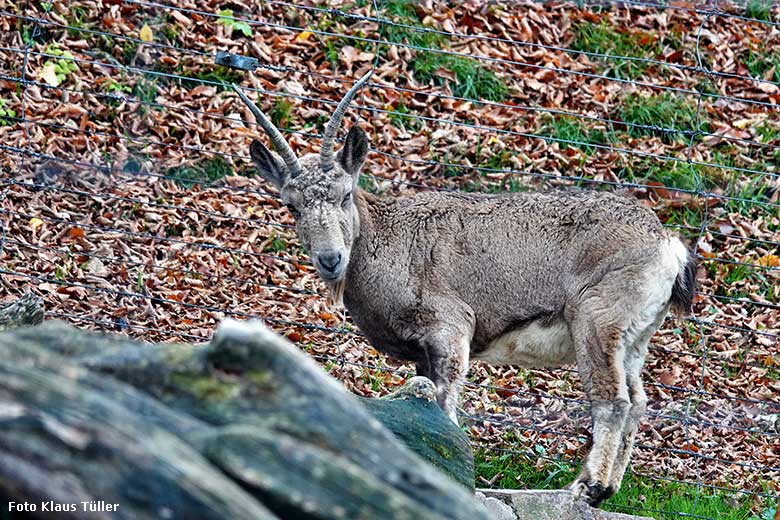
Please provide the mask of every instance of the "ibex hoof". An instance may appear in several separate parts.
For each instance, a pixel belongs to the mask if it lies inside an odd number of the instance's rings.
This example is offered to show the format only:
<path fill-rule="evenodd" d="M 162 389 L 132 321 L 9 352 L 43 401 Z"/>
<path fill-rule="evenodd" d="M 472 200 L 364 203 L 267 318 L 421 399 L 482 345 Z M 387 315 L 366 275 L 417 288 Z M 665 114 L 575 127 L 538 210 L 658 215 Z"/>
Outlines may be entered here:
<path fill-rule="evenodd" d="M 612 496 L 617 491 L 611 486 L 607 486 L 594 482 L 588 482 L 577 479 L 569 486 L 569 490 L 578 498 L 585 501 L 590 507 L 597 507 L 605 500 Z"/>

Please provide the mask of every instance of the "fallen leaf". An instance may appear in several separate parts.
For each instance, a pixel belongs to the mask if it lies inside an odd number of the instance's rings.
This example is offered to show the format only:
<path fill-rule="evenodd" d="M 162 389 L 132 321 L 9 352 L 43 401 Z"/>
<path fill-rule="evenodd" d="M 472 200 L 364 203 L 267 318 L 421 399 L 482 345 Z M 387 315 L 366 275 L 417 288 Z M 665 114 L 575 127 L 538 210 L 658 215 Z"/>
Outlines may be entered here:
<path fill-rule="evenodd" d="M 29 220 L 29 224 L 33 231 L 37 231 L 37 229 L 41 227 L 44 223 L 40 218 L 34 217 Z"/>
<path fill-rule="evenodd" d="M 146 24 L 144 24 L 140 31 L 140 39 L 145 42 L 152 42 L 154 38 L 153 33 L 150 27 Z"/>
<path fill-rule="evenodd" d="M 72 238 L 84 238 L 85 234 L 83 229 L 81 228 L 73 227 L 68 230 L 68 236 Z"/>
<path fill-rule="evenodd" d="M 57 76 L 55 69 L 56 65 L 52 62 L 45 64 L 39 75 L 39 78 L 46 82 L 50 86 L 54 87 L 59 86 L 60 80 Z"/>
<path fill-rule="evenodd" d="M 314 34 L 310 31 L 303 31 L 296 36 L 295 41 L 306 41 Z"/>
<path fill-rule="evenodd" d="M 768 254 L 763 256 L 758 260 L 758 264 L 765 267 L 780 267 L 780 256 L 772 254 Z"/>

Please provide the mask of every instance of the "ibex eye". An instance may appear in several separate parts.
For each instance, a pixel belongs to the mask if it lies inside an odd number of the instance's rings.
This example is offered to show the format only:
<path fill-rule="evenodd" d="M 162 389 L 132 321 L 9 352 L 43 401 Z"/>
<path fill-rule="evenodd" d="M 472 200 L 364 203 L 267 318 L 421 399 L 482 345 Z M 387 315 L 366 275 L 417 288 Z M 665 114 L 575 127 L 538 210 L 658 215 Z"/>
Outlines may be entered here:
<path fill-rule="evenodd" d="M 345 195 L 343 200 L 342 201 L 342 205 L 347 205 L 351 200 L 352 192 L 350 192 Z"/>

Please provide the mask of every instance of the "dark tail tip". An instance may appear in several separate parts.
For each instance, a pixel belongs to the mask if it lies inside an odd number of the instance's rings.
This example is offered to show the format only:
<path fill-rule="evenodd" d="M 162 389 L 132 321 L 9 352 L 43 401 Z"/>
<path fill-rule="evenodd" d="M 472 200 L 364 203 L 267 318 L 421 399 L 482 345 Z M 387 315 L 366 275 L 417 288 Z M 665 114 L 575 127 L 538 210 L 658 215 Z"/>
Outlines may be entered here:
<path fill-rule="evenodd" d="M 692 307 L 696 285 L 696 263 L 694 255 L 692 251 L 688 250 L 688 255 L 685 265 L 676 278 L 672 291 L 670 302 L 672 308 L 676 314 L 683 316 L 691 315 Z"/>

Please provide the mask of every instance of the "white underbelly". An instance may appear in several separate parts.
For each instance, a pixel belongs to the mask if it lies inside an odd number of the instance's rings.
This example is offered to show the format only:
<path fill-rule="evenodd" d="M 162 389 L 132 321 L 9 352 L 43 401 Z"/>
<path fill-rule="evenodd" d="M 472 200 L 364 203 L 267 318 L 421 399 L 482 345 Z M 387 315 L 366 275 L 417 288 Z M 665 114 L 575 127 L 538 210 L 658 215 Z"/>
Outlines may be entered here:
<path fill-rule="evenodd" d="M 539 321 L 535 321 L 520 328 L 506 333 L 492 341 L 485 350 L 476 354 L 472 355 L 472 359 L 496 365 L 518 365 L 531 368 L 554 367 L 575 362 L 575 354 L 571 337 L 566 323 L 562 319 L 543 326 Z"/>

